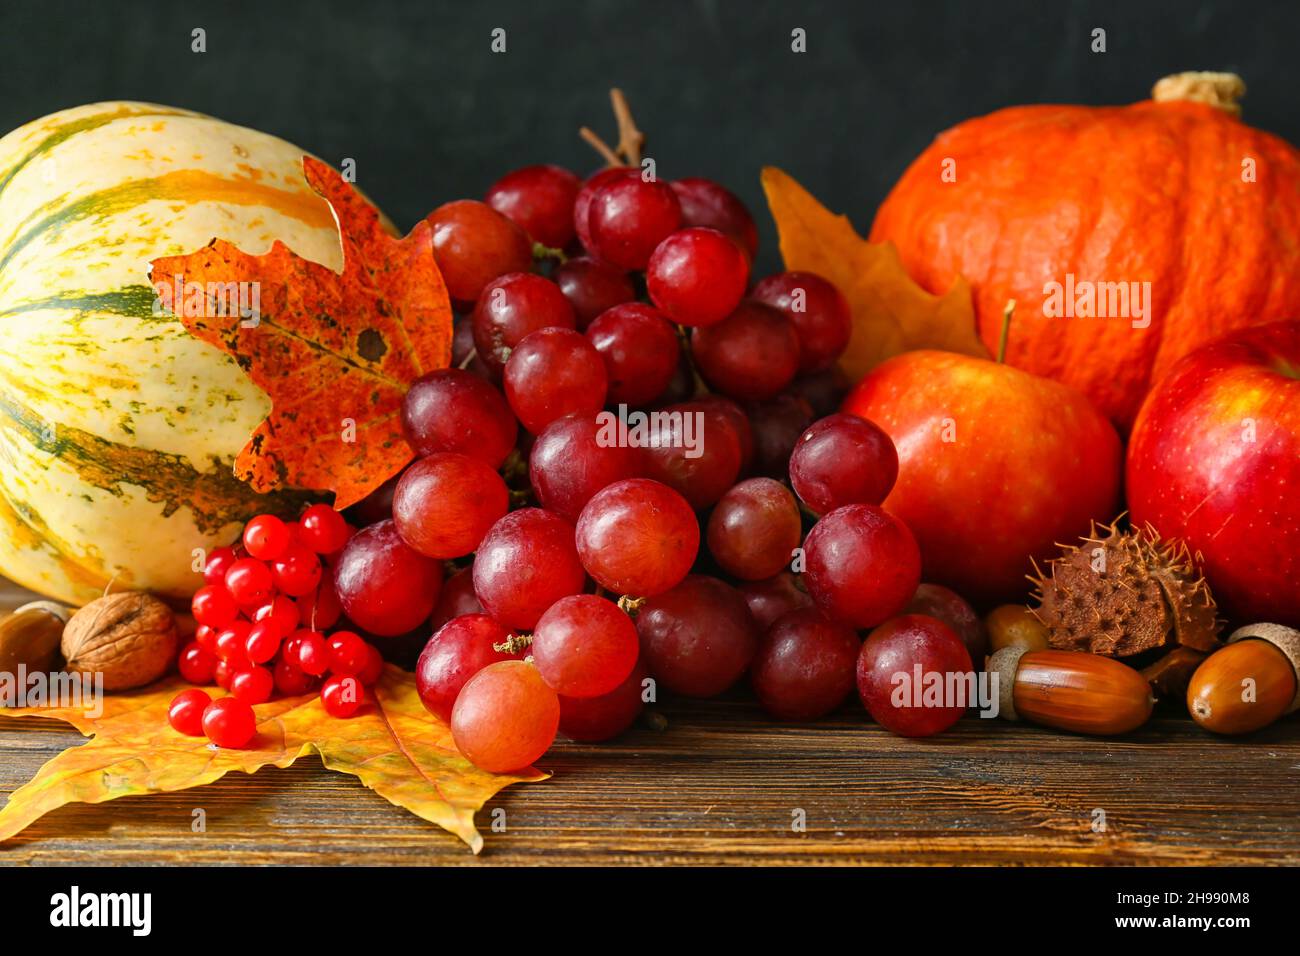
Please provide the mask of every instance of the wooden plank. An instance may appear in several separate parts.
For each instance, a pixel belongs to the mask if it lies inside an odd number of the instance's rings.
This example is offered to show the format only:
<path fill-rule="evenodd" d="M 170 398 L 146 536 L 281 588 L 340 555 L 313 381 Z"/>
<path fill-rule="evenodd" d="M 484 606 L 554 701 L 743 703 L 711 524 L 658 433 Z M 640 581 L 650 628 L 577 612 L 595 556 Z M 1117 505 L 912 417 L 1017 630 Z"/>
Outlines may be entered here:
<path fill-rule="evenodd" d="M 742 694 L 725 700 L 667 704 L 667 730 L 639 726 L 614 744 L 592 746 L 561 743 L 541 762 L 555 777 L 541 784 L 512 787 L 493 800 L 478 817 L 487 848 L 477 859 L 456 839 L 372 794 L 352 777 L 328 773 L 311 758 L 290 769 L 229 776 L 208 788 L 59 809 L 0 847 L 0 864 L 593 864 L 630 863 L 761 864 L 1201 864 L 1300 863 L 1300 721 L 1293 717 L 1244 740 L 1213 739 L 1185 718 L 1161 717 L 1125 740 L 1091 740 L 1033 727 L 968 718 L 947 734 L 926 741 L 897 738 L 870 723 L 855 703 L 822 723 L 788 724 L 770 721 Z M 81 735 L 55 722 L 0 717 L 0 792 L 10 793 Z M 191 831 L 194 809 L 206 811 L 206 833 Z M 1105 814 L 1105 831 L 1093 831 L 1098 809 Z M 800 810 L 807 821 L 803 833 L 792 827 Z M 492 832 L 494 819 L 504 820 L 506 832 Z"/>
<path fill-rule="evenodd" d="M 593 747 L 561 743 L 542 763 L 556 775 L 545 783 L 511 788 L 492 801 L 479 817 L 487 848 L 477 860 L 454 838 L 385 802 L 350 777 L 327 773 L 310 759 L 293 768 L 230 776 L 207 788 L 57 810 L 0 848 L 0 863 L 603 864 L 607 863 L 1220 864 L 1300 862 L 1296 801 L 1300 779 L 1300 745 L 1294 721 L 1279 724 L 1244 742 L 1213 740 L 1185 719 L 1159 719 L 1127 741 L 1094 741 L 971 718 L 940 738 L 921 742 L 891 736 L 850 708 L 823 723 L 793 726 L 766 721 L 750 702 L 738 699 L 670 706 L 667 731 L 639 727 L 614 744 Z M 0 791 L 11 792 L 78 735 L 46 721 L 0 719 Z M 207 833 L 190 831 L 195 807 L 206 812 Z M 1105 811 L 1105 832 L 1093 832 L 1094 810 Z M 491 832 L 495 811 L 503 812 L 506 832 Z M 791 824 L 800 809 L 806 816 L 806 833 Z"/>

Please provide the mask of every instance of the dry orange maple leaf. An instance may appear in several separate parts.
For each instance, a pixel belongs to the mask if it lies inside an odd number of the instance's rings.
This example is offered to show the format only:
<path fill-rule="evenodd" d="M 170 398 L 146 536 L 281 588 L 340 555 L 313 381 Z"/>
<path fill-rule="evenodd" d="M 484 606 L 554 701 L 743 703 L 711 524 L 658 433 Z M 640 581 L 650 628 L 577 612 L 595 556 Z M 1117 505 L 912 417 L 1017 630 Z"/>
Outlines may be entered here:
<path fill-rule="evenodd" d="M 935 296 L 922 289 L 908 276 L 892 243 L 872 243 L 860 237 L 846 217 L 831 213 L 789 175 L 776 167 L 764 167 L 761 180 L 777 230 L 785 268 L 817 273 L 838 286 L 850 304 L 853 321 L 852 337 L 839 363 L 854 382 L 876 365 L 901 352 L 925 348 L 939 349 L 987 358 L 988 353 L 977 334 L 970 287 L 960 276 L 944 296 Z"/>
<path fill-rule="evenodd" d="M 122 797 L 181 790 L 210 783 L 235 770 L 250 773 L 267 766 L 286 767 L 314 750 L 328 769 L 353 775 L 385 799 L 457 835 L 476 853 L 483 847 L 473 816 L 496 792 L 513 783 L 542 780 L 547 775 L 530 768 L 511 774 L 490 774 L 476 768 L 457 752 L 448 727 L 423 709 L 412 675 L 389 665 L 373 690 L 373 701 L 347 720 L 329 717 L 316 694 L 281 699 L 256 706 L 257 733 L 246 749 L 220 749 L 201 738 L 184 736 L 170 727 L 166 711 L 175 694 L 192 686 L 175 676 L 141 691 L 103 697 L 103 714 L 90 718 L 83 707 L 54 706 L 0 709 L 1 716 L 54 718 L 68 722 L 92 739 L 49 760 L 31 781 L 13 792 L 0 813 L 0 842 L 14 836 L 44 814 L 71 802 L 98 803 Z"/>
<path fill-rule="evenodd" d="M 450 363 L 452 315 L 446 288 L 434 260 L 430 227 L 423 220 L 405 239 L 387 233 L 376 210 L 330 166 L 308 156 L 302 163 L 308 183 L 332 206 L 339 229 L 344 263 L 342 274 L 298 256 L 278 240 L 264 256 L 250 256 L 219 237 L 193 254 L 156 259 L 152 264 L 152 283 L 170 289 L 180 281 L 220 289 L 225 283 L 257 282 L 260 302 L 256 323 L 214 306 L 195 316 L 176 304 L 177 317 L 193 335 L 231 355 L 272 401 L 272 410 L 235 459 L 235 474 L 263 493 L 285 486 L 335 492 L 335 508 L 342 509 L 362 499 L 414 457 L 400 426 L 401 401 L 409 384 L 422 374 Z"/>

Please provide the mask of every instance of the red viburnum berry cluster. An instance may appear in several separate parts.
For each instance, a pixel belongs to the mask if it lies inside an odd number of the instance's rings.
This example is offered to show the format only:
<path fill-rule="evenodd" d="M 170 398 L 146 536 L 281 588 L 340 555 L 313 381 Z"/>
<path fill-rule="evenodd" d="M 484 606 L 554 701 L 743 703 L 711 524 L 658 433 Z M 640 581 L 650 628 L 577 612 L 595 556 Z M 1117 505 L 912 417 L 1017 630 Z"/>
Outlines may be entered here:
<path fill-rule="evenodd" d="M 275 694 L 300 695 L 319 688 L 322 704 L 333 717 L 349 717 L 366 702 L 365 688 L 378 680 L 384 663 L 377 649 L 358 634 L 347 630 L 325 633 L 340 620 L 341 611 L 331 569 L 354 532 L 343 516 L 325 504 L 308 506 L 296 523 L 266 513 L 249 521 L 236 545 L 216 549 L 208 555 L 204 568 L 205 585 L 195 593 L 190 606 L 198 626 L 193 640 L 181 650 L 178 663 L 182 677 L 197 685 L 216 684 L 231 696 L 213 700 L 201 689 L 185 691 L 174 700 L 168 716 L 174 728 L 186 734 L 207 737 L 220 747 L 244 747 L 254 735 L 253 705 L 269 701 Z"/>

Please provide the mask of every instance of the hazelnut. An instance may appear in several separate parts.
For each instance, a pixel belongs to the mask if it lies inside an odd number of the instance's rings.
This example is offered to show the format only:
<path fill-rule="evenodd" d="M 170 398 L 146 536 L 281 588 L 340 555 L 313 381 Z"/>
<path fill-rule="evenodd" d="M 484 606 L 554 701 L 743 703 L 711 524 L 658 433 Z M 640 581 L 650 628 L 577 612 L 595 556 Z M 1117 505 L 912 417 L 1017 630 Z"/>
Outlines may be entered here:
<path fill-rule="evenodd" d="M 122 592 L 104 596 L 91 602 L 76 612 L 68 622 L 62 636 L 62 649 L 68 671 L 74 673 L 102 673 L 105 689 L 111 691 L 137 687 L 152 682 L 165 674 L 175 661 L 178 647 L 178 636 L 175 616 L 169 607 L 157 598 L 143 592 Z"/>

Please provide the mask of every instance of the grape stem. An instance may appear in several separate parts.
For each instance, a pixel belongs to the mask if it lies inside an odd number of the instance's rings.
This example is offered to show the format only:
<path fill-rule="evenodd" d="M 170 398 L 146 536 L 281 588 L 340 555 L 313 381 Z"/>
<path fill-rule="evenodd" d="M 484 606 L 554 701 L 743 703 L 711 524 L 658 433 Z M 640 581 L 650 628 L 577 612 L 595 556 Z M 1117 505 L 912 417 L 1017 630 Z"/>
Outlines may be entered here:
<path fill-rule="evenodd" d="M 469 352 L 458 366 L 458 369 L 463 370 L 467 369 L 477 356 L 477 352 L 476 348 L 472 347 Z"/>
<path fill-rule="evenodd" d="M 648 598 L 642 597 L 633 597 L 629 595 L 623 595 L 618 598 L 617 606 L 631 617 L 635 619 L 641 608 L 645 603 Z"/>
<path fill-rule="evenodd" d="M 515 655 L 532 645 L 532 634 L 522 633 L 512 633 L 505 641 L 493 644 L 493 649 L 499 653 Z"/>
<path fill-rule="evenodd" d="M 610 93 L 611 104 L 619 127 L 619 138 L 617 147 L 612 148 L 590 128 L 584 126 L 579 129 L 579 136 L 601 155 L 609 167 L 640 166 L 645 140 L 645 136 L 636 125 L 626 98 L 620 88 L 611 88 Z"/>
<path fill-rule="evenodd" d="M 557 261 L 561 264 L 567 262 L 567 257 L 563 250 L 547 246 L 539 242 L 534 242 L 532 255 L 534 259 L 553 259 Z"/>

